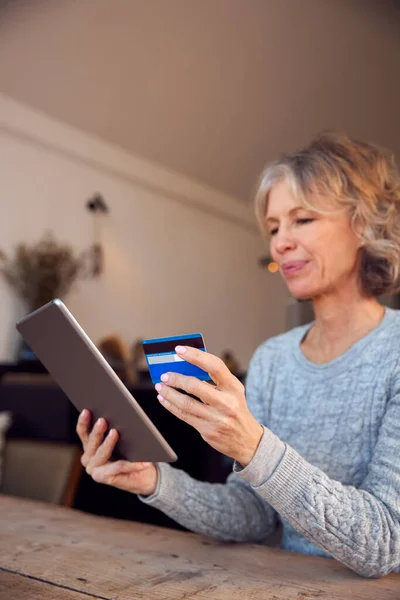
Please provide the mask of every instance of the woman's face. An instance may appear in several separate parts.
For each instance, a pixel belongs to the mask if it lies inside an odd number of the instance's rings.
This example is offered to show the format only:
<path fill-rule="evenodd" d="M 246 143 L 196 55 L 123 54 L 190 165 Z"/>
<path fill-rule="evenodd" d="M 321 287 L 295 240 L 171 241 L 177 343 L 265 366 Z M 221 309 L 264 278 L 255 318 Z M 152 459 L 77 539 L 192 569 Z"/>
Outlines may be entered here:
<path fill-rule="evenodd" d="M 314 197 L 316 201 L 324 210 L 337 210 L 332 215 L 322 215 L 304 208 L 299 203 L 293 196 L 287 184 L 283 181 L 275 185 L 270 191 L 266 219 L 267 226 L 271 236 L 270 250 L 273 260 L 277 262 L 291 294 L 297 299 L 315 298 L 321 295 L 336 293 L 341 289 L 354 284 L 358 278 L 358 259 L 360 244 L 359 239 L 353 230 L 344 209 L 339 212 L 337 207 L 325 197 L 316 193 Z"/>

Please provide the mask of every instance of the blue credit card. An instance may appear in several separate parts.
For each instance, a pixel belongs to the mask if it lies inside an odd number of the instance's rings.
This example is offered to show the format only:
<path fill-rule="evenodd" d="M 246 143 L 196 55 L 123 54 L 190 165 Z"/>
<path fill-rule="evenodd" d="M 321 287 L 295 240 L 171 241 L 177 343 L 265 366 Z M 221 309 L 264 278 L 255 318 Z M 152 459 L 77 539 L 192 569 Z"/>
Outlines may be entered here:
<path fill-rule="evenodd" d="M 174 348 L 178 345 L 195 347 L 203 351 L 206 351 L 202 333 L 194 333 L 183 335 L 142 340 L 142 344 L 146 358 L 152 382 L 155 384 L 160 382 L 162 374 L 168 372 L 177 372 L 189 376 L 193 376 L 202 380 L 210 380 L 209 374 L 202 369 L 186 361 L 177 355 Z"/>

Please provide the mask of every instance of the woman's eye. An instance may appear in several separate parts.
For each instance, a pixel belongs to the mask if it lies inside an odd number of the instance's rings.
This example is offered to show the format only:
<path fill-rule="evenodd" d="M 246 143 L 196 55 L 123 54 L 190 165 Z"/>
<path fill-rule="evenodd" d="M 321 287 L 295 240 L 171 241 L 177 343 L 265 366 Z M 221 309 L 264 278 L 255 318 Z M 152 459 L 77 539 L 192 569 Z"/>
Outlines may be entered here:
<path fill-rule="evenodd" d="M 297 219 L 295 220 L 295 224 L 301 224 L 299 225 L 310 223 L 316 220 L 314 219 L 316 218 L 307 217 L 309 218 L 305 218 Z M 279 230 L 278 226 L 274 228 L 272 228 L 269 232 L 270 236 L 273 236 L 277 234 Z"/>
<path fill-rule="evenodd" d="M 315 220 L 312 218 L 302 218 L 304 219 L 299 219 L 295 222 L 298 224 L 304 224 L 309 223 Z"/>

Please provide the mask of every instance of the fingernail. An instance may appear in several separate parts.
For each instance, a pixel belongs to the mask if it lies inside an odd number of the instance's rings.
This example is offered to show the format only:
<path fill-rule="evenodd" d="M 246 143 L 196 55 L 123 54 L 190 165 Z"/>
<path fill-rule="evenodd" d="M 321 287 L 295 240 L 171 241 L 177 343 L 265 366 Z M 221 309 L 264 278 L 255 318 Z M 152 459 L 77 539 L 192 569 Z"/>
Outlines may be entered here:
<path fill-rule="evenodd" d="M 81 413 L 82 418 L 83 417 L 86 417 L 88 413 L 88 410 L 87 409 L 83 409 Z"/>
<path fill-rule="evenodd" d="M 102 423 L 102 419 L 101 417 L 97 419 L 96 424 L 97 425 L 103 424 Z"/>
<path fill-rule="evenodd" d="M 159 383 L 158 382 L 155 386 L 156 391 L 159 392 L 162 390 L 162 385 Z"/>
<path fill-rule="evenodd" d="M 161 403 L 164 403 L 165 401 L 165 399 L 160 395 L 158 395 L 157 398 Z"/>
<path fill-rule="evenodd" d="M 109 433 L 108 434 L 109 438 L 110 437 L 114 434 L 115 430 L 116 429 L 110 429 Z"/>
<path fill-rule="evenodd" d="M 186 353 L 187 349 L 186 347 L 181 346 L 177 346 L 176 345 L 175 350 L 177 354 L 182 354 Z"/>
<path fill-rule="evenodd" d="M 164 373 L 166 374 L 162 374 L 160 378 L 163 382 L 168 382 L 169 378 L 168 374 Z"/>

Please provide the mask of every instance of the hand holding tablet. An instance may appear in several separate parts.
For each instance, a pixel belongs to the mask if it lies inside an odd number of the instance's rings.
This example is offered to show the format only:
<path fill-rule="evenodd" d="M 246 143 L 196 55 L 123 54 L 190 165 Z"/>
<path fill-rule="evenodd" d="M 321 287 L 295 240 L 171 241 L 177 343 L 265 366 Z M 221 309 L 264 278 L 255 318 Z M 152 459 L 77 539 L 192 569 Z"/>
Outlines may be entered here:
<path fill-rule="evenodd" d="M 78 410 L 88 409 L 94 422 L 101 418 L 105 419 L 106 426 L 116 430 L 118 434 L 114 457 L 139 462 L 172 462 L 178 457 L 145 413 L 61 300 L 57 299 L 43 306 L 19 321 L 16 326 L 18 330 L 51 375 Z"/>
<path fill-rule="evenodd" d="M 158 471 L 154 463 L 144 462 L 129 462 L 125 460 L 111 460 L 119 435 L 115 429 L 111 429 L 107 435 L 108 424 L 102 417 L 93 424 L 89 410 L 83 410 L 79 417 L 77 425 L 77 432 L 83 446 L 84 452 L 81 461 L 87 472 L 97 483 L 107 484 L 122 490 L 143 495 L 150 495 L 155 492 L 158 480 Z"/>

